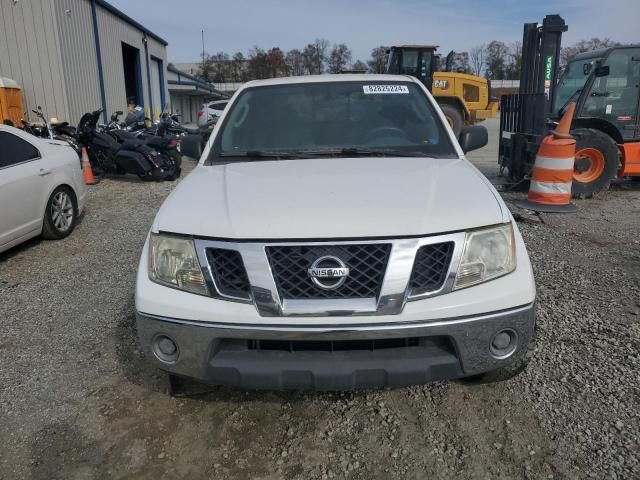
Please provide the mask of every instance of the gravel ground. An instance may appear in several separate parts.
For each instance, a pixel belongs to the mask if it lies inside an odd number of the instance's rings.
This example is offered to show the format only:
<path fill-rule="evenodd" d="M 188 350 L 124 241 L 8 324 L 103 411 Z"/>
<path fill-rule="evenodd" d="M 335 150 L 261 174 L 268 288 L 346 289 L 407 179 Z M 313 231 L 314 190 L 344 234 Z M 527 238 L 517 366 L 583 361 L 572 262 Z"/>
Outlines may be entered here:
<path fill-rule="evenodd" d="M 596 199 L 579 202 L 577 215 L 533 217 L 522 213 L 520 225 L 532 259 L 538 287 L 538 340 L 534 359 L 526 371 L 512 381 L 484 386 L 450 382 L 386 391 L 340 394 L 249 392 L 219 389 L 182 399 L 164 395 L 165 377 L 145 363 L 135 342 L 133 292 L 138 256 L 156 209 L 174 185 L 113 178 L 91 188 L 86 215 L 72 236 L 61 242 L 31 241 L 0 256 L 0 479 L 208 478 L 317 479 L 324 478 L 570 478 L 640 478 L 640 216 L 640 189 L 624 184 Z M 475 157 L 481 169 L 492 155 L 485 150 Z M 509 193 L 508 202 L 524 195 Z"/>

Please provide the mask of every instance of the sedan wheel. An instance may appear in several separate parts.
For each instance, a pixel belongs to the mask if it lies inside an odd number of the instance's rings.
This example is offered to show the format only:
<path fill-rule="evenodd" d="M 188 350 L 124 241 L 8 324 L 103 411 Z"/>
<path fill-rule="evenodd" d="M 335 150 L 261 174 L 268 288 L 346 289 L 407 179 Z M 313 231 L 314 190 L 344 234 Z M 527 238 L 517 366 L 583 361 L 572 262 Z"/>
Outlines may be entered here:
<path fill-rule="evenodd" d="M 49 239 L 60 239 L 65 237 L 71 233 L 76 224 L 77 208 L 76 202 L 72 192 L 67 187 L 58 187 L 51 195 L 46 209 L 43 227 L 43 237 Z"/>
<path fill-rule="evenodd" d="M 53 223 L 56 229 L 61 232 L 66 232 L 72 225 L 74 217 L 74 208 L 69 195 L 63 191 L 59 191 L 54 197 L 51 206 L 51 215 Z"/>

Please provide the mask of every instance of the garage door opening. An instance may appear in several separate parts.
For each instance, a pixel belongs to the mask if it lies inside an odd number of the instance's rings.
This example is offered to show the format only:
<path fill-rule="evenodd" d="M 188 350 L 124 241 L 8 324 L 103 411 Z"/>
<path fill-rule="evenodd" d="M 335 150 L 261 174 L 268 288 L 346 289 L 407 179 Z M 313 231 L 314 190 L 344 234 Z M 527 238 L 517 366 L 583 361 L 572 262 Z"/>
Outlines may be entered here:
<path fill-rule="evenodd" d="M 122 42 L 122 50 L 124 74 L 126 98 L 128 104 L 144 106 L 143 100 L 140 58 L 140 50 Z"/>

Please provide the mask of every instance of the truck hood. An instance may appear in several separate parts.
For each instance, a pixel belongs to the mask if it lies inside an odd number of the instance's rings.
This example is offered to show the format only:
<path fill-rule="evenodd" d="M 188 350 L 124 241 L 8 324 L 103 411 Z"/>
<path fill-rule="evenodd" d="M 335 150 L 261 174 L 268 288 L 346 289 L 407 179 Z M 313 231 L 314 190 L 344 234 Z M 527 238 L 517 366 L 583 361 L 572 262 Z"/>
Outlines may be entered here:
<path fill-rule="evenodd" d="M 182 181 L 164 203 L 155 219 L 152 230 L 223 239 L 307 239 L 389 237 L 425 235 L 466 229 L 504 222 L 503 213 L 497 194 L 480 172 L 464 159 L 437 159 L 420 157 L 402 158 L 375 157 L 371 158 L 342 158 L 238 162 L 214 166 L 198 166 Z"/>

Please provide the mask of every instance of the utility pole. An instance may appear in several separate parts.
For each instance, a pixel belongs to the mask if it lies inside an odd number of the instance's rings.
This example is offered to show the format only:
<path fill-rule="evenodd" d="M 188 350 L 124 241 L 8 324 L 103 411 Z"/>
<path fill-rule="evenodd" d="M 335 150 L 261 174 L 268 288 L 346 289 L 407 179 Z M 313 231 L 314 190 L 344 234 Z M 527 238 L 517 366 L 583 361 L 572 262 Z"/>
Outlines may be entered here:
<path fill-rule="evenodd" d="M 202 70 L 204 73 L 205 55 L 204 36 L 204 30 L 201 31 L 202 39 Z"/>

